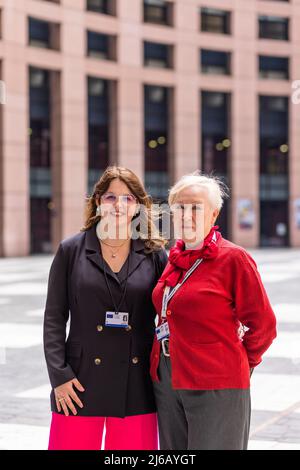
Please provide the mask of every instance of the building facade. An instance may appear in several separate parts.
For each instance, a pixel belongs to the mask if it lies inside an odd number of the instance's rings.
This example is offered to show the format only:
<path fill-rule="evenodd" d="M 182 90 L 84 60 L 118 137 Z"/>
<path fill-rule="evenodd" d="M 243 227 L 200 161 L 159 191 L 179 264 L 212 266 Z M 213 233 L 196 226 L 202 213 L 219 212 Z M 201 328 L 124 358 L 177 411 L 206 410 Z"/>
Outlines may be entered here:
<path fill-rule="evenodd" d="M 106 166 L 114 163 L 131 168 L 140 176 L 155 199 L 165 201 L 169 186 L 182 175 L 198 169 L 221 177 L 230 186 L 231 196 L 226 202 L 219 220 L 223 234 L 244 247 L 274 246 L 300 247 L 300 105 L 292 101 L 293 83 L 300 78 L 300 0 L 0 0 L 0 77 L 6 92 L 0 107 L 0 256 L 16 256 L 54 251 L 60 240 L 78 231 L 83 222 L 85 199 Z"/>

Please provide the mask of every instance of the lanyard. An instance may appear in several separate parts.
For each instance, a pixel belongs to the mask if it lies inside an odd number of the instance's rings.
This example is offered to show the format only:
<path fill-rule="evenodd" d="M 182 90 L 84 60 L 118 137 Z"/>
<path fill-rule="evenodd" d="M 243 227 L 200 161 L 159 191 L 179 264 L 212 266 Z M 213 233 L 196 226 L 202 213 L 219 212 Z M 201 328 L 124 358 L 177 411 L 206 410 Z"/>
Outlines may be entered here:
<path fill-rule="evenodd" d="M 127 263 L 127 272 L 125 282 L 124 289 L 122 293 L 121 299 L 117 307 L 113 296 L 111 290 L 108 280 L 105 265 L 103 256 L 102 255 L 102 260 L 104 275 L 106 283 L 110 296 L 112 304 L 113 304 L 115 313 L 119 314 L 119 310 L 125 298 L 126 293 L 127 289 L 127 284 L 129 273 L 130 255 L 130 251 L 129 253 Z"/>
<path fill-rule="evenodd" d="M 167 319 L 166 318 L 167 305 L 171 299 L 179 289 L 184 283 L 191 275 L 203 260 L 204 259 L 198 259 L 193 265 L 186 273 L 182 281 L 176 285 L 172 291 L 170 293 L 170 286 L 165 287 L 163 296 L 162 305 L 161 315 L 163 320 Z"/>

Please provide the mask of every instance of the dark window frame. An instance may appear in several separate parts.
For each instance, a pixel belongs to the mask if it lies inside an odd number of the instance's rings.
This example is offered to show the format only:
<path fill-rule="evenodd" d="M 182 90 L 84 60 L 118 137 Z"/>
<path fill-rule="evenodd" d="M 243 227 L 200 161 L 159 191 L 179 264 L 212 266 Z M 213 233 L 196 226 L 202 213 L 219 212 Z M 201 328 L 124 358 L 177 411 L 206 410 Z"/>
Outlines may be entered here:
<path fill-rule="evenodd" d="M 90 178 L 90 173 L 96 172 L 100 174 L 109 164 L 110 154 L 110 81 L 102 78 L 91 76 L 87 76 L 87 96 L 88 118 L 88 164 L 89 176 Z M 93 85 L 97 84 L 99 82 L 100 87 L 97 93 L 93 93 Z"/>
<path fill-rule="evenodd" d="M 169 132 L 171 123 L 172 115 L 170 111 L 170 105 L 172 101 L 172 88 L 161 86 L 150 85 L 144 84 L 144 155 L 145 183 L 148 191 L 152 193 L 155 200 L 163 200 L 167 198 L 167 190 L 170 184 L 169 178 L 170 172 L 170 154 L 171 148 L 169 139 L 171 134 Z M 149 145 L 150 140 L 158 144 L 153 149 Z M 159 142 L 159 137 L 164 137 L 164 142 Z"/>
<path fill-rule="evenodd" d="M 60 24 L 35 17 L 29 15 L 27 19 L 27 24 L 28 44 L 29 46 L 42 48 L 52 50 L 60 50 Z M 41 29 L 45 28 L 44 33 Z"/>
<path fill-rule="evenodd" d="M 147 4 L 147 0 L 143 0 L 143 23 L 149 23 L 164 26 L 173 26 L 173 9 L 174 7 L 172 2 L 161 0 L 161 7 L 158 1 L 156 6 L 153 2 L 153 5 Z"/>
<path fill-rule="evenodd" d="M 212 8 L 202 7 L 200 10 L 200 30 L 203 32 L 207 32 L 215 34 L 220 34 L 231 35 L 231 20 L 232 12 L 227 10 L 216 9 Z M 216 19 L 219 19 L 220 24 L 218 29 Z M 212 18 L 215 22 L 214 29 L 213 27 Z"/>
<path fill-rule="evenodd" d="M 276 40 L 289 41 L 289 31 L 290 27 L 289 24 L 290 22 L 288 17 L 284 17 L 263 15 L 259 15 L 258 20 L 258 35 L 259 39 Z M 282 28 L 281 34 L 279 31 L 279 24 Z M 277 33 L 276 30 L 275 25 L 277 25 Z"/>
<path fill-rule="evenodd" d="M 290 62 L 289 57 L 258 55 L 258 64 L 259 74 L 260 78 L 267 79 L 271 79 L 288 80 L 290 75 Z"/>
<path fill-rule="evenodd" d="M 108 60 L 115 61 L 116 59 L 116 37 L 112 35 L 102 33 L 98 31 L 86 30 L 86 52 L 87 56 L 92 58 L 104 60 Z"/>
<path fill-rule="evenodd" d="M 173 68 L 173 47 L 172 45 L 153 42 L 151 41 L 144 41 L 143 45 L 144 45 L 143 51 L 144 53 L 144 66 L 147 67 L 167 68 L 168 69 Z M 153 53 L 151 56 L 151 48 Z M 157 60 L 157 65 L 154 64 Z M 151 64 L 152 60 L 154 63 Z"/>
<path fill-rule="evenodd" d="M 206 49 L 202 48 L 200 52 L 201 73 L 206 74 L 227 75 L 231 75 L 231 55 L 232 55 L 230 51 L 221 51 L 210 49 Z"/>
<path fill-rule="evenodd" d="M 89 12 L 107 15 L 114 16 L 116 16 L 116 0 L 101 0 L 99 6 L 95 5 L 94 7 L 92 3 L 96 0 L 86 0 L 86 11 Z M 101 3 L 103 3 L 103 6 L 101 6 Z"/>

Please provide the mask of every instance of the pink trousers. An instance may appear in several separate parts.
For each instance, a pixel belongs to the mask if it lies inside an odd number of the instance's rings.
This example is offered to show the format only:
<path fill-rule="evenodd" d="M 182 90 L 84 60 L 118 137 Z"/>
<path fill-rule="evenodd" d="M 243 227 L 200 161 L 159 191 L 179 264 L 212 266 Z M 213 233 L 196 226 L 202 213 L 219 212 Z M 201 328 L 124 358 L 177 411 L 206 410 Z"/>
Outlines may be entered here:
<path fill-rule="evenodd" d="M 104 427 L 104 423 L 106 429 L 104 450 L 158 450 L 157 414 L 154 413 L 130 416 L 125 418 L 84 416 L 65 415 L 53 412 L 51 424 L 48 450 L 101 450 L 102 439 Z"/>

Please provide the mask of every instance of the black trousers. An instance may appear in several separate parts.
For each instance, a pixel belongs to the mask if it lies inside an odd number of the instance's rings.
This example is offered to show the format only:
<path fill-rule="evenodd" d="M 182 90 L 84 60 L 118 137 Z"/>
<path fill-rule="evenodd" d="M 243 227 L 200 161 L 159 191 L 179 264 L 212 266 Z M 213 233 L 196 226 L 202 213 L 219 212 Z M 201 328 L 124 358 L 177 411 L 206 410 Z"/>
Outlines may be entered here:
<path fill-rule="evenodd" d="M 173 390 L 171 383 L 171 365 L 170 358 L 161 354 L 158 374 L 161 382 L 153 382 L 158 412 L 160 450 L 246 450 L 248 445 L 251 410 L 251 404 L 250 389 L 199 390 Z"/>

